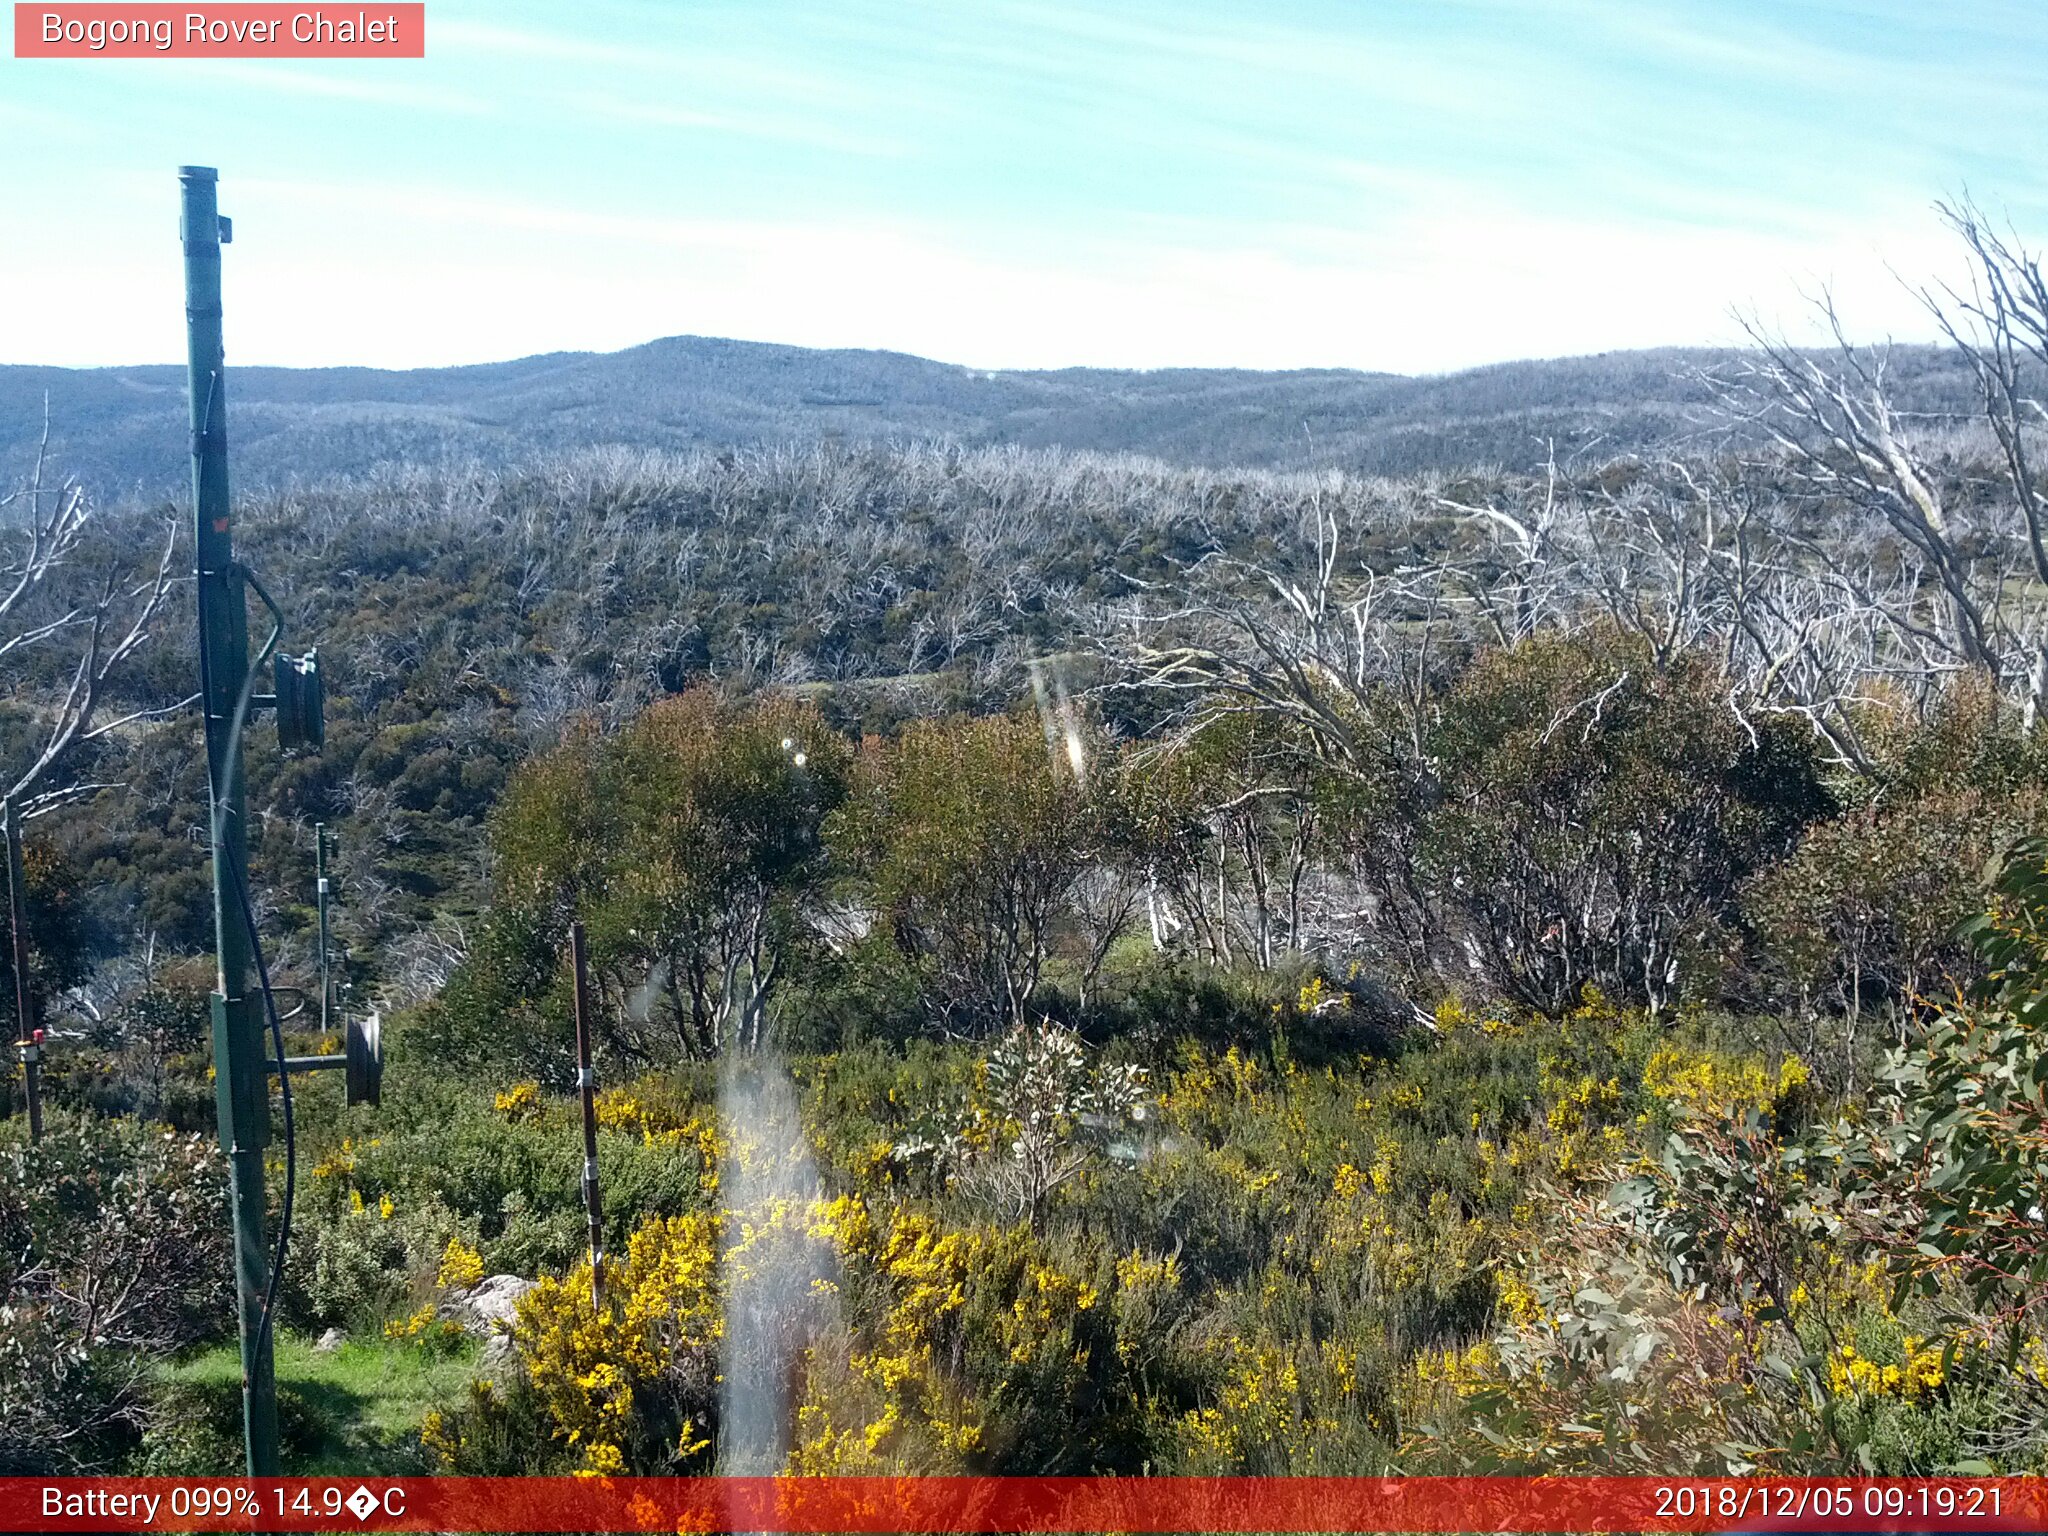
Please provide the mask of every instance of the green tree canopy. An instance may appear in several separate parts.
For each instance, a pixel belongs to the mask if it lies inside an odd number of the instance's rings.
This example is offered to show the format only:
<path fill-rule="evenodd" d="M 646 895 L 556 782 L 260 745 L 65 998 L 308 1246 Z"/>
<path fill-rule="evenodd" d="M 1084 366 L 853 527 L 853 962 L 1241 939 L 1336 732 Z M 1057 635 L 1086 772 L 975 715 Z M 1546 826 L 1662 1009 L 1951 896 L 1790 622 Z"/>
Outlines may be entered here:
<path fill-rule="evenodd" d="M 707 685 L 657 704 L 615 737 L 582 732 L 520 770 L 492 823 L 497 893 L 484 938 L 443 1005 L 475 1027 L 494 1028 L 492 1016 L 537 1011 L 562 1020 L 565 982 L 559 958 L 571 921 L 586 924 L 590 964 L 613 1040 L 636 1055 L 709 1056 L 728 1046 L 755 1048 L 766 1038 L 771 1000 L 807 933 L 803 908 L 819 889 L 827 864 L 820 826 L 845 794 L 850 754 L 843 740 L 806 704 L 776 695 L 736 702 Z"/>
<path fill-rule="evenodd" d="M 866 870 L 877 925 L 917 974 L 928 1012 L 943 1031 L 961 1035 L 1025 1021 L 1060 923 L 1069 915 L 1073 892 L 1103 841 L 1103 825 L 1096 798 L 1069 753 L 1048 742 L 1036 720 L 1013 716 L 914 723 L 895 743 L 871 742 L 863 749 L 859 787 L 835 826 L 835 836 Z"/>

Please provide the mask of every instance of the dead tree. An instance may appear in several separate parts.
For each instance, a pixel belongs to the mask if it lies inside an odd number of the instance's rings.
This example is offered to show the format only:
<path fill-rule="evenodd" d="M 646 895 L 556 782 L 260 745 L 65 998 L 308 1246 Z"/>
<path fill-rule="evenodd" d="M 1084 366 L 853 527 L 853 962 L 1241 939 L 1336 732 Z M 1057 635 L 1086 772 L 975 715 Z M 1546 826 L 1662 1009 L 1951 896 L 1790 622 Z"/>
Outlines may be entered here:
<path fill-rule="evenodd" d="M 0 771 L 0 794 L 15 801 L 26 819 L 105 786 L 81 784 L 50 785 L 62 764 L 79 746 L 136 722 L 174 712 L 192 702 L 131 710 L 109 720 L 98 717 L 119 668 L 144 645 L 174 586 L 177 521 L 166 516 L 163 543 L 153 562 L 133 565 L 118 556 L 88 561 L 94 507 L 77 482 L 47 483 L 49 423 L 47 412 L 30 476 L 20 488 L 0 498 L 0 512 L 14 525 L 0 533 L 0 655 L 17 673 L 35 663 L 69 677 L 56 697 L 33 702 L 39 721 L 36 743 L 26 760 Z M 53 664 L 51 653 L 76 653 Z"/>
<path fill-rule="evenodd" d="M 1906 655 L 1929 656 L 1937 673 L 1953 665 L 1981 671 L 1997 684 L 2004 669 L 1998 580 L 1969 548 L 1943 496 L 1940 471 L 1915 442 L 1889 391 L 1884 353 L 1868 354 L 1849 342 L 1830 297 L 1824 293 L 1817 303 L 1835 343 L 1827 361 L 1802 353 L 1746 321 L 1759 356 L 1718 382 L 1723 400 L 1743 423 L 1761 430 L 1782 455 L 1781 469 L 1811 517 L 1845 506 L 1891 536 L 1903 567 L 1914 569 L 1920 578 L 1904 603 L 1880 610 Z M 1779 530 L 1839 581 L 1856 586 L 1851 566 L 1867 545 L 1858 539 L 1804 537 L 1790 521 Z"/>
<path fill-rule="evenodd" d="M 1967 292 L 1944 285 L 1940 296 L 1924 288 L 1920 296 L 1942 330 L 1968 363 L 1979 387 L 1983 417 L 2002 455 L 2006 483 L 2027 553 L 2034 584 L 2048 588 L 2048 504 L 2044 504 L 2035 449 L 2048 417 L 2040 391 L 2048 384 L 2048 289 L 2037 258 L 2011 233 L 2002 234 L 1974 204 L 1961 200 L 1938 205 L 1938 211 L 1970 251 L 1974 273 Z M 2048 694 L 2048 646 L 2042 643 L 2038 614 L 2021 618 L 2026 664 L 2026 721 L 2031 729 Z"/>
<path fill-rule="evenodd" d="M 1375 773 L 1387 762 L 1389 729 L 1417 750 L 1438 635 L 1448 616 L 1438 571 L 1378 572 L 1349 557 L 1335 519 L 1319 505 L 1311 513 L 1313 548 L 1300 564 L 1262 563 L 1216 553 L 1192 565 L 1165 604 L 1149 604 L 1143 591 L 1097 642 L 1119 682 L 1184 696 L 1200 713 L 1254 713 L 1300 731 L 1320 759 L 1341 770 Z"/>

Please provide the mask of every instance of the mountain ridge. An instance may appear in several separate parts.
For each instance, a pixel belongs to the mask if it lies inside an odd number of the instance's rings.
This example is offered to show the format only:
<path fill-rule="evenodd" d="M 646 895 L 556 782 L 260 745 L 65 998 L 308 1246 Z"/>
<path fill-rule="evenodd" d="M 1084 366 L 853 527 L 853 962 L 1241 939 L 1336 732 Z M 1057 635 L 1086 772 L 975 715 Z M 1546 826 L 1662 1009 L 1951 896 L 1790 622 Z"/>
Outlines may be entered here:
<path fill-rule="evenodd" d="M 553 352 L 488 363 L 424 369 L 230 367 L 228 424 L 239 484 L 250 490 L 361 473 L 391 461 L 512 463 L 549 452 L 598 445 L 679 450 L 799 441 L 949 439 L 964 443 L 1135 453 L 1197 467 L 1330 467 L 1389 474 L 1539 463 L 1553 442 L 1560 457 L 1593 449 L 1642 452 L 1701 429 L 1711 400 L 1696 374 L 1742 354 L 1681 347 L 1502 363 L 1445 374 L 1415 376 L 1344 369 L 1251 370 L 1222 368 L 982 370 L 886 350 L 824 349 L 680 335 L 613 352 Z M 0 483 L 17 483 L 31 464 L 48 395 L 53 463 L 99 495 L 175 495 L 187 472 L 184 366 L 155 364 L 92 369 L 0 365 Z M 1968 409 L 1970 382 L 1951 355 L 1926 346 L 1893 348 L 1893 375 L 1918 409 Z"/>

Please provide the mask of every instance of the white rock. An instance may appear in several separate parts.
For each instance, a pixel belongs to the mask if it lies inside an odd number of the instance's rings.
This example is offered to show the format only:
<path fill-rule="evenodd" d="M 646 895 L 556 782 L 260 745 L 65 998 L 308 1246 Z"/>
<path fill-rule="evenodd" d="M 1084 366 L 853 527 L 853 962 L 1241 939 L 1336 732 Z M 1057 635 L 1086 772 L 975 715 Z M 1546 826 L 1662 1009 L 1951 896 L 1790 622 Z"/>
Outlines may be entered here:
<path fill-rule="evenodd" d="M 480 1373 L 487 1374 L 500 1373 L 510 1369 L 517 1360 L 517 1349 L 509 1333 L 494 1332 L 486 1340 L 480 1353 L 477 1367 Z"/>
<path fill-rule="evenodd" d="M 319 1337 L 313 1347 L 316 1352 L 331 1353 L 338 1351 L 346 1338 L 340 1329 L 331 1326 Z"/>
<path fill-rule="evenodd" d="M 451 1293 L 446 1308 L 469 1331 L 487 1337 L 509 1332 L 515 1318 L 519 1301 L 534 1285 L 533 1281 L 509 1274 L 489 1276 L 470 1289 Z"/>

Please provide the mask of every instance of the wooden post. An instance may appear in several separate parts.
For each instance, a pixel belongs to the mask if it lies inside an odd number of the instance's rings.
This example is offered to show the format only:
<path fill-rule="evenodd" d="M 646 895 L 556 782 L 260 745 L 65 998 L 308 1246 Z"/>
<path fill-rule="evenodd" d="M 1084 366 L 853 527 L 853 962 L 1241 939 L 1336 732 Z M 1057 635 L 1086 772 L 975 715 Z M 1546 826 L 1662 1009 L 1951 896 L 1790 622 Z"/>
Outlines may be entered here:
<path fill-rule="evenodd" d="M 588 1238 L 592 1270 L 593 1306 L 601 1313 L 604 1306 L 603 1271 L 603 1221 L 597 1157 L 597 1125 L 595 1109 L 595 1077 L 593 1065 L 584 927 L 580 921 L 572 924 L 570 937 L 573 978 L 573 1003 L 578 1066 L 577 1081 L 581 1100 L 584 1149 L 582 1184 L 588 1219 Z"/>
<path fill-rule="evenodd" d="M 320 989 L 319 1024 L 323 1045 L 331 1029 L 331 1010 L 333 991 L 330 979 L 329 884 L 325 861 L 327 838 L 325 825 L 316 822 L 315 833 L 316 842 L 315 853 L 319 983 Z"/>
<path fill-rule="evenodd" d="M 44 1132 L 40 1088 L 41 1031 L 35 1026 L 29 970 L 25 878 L 19 807 L 11 796 L 0 807 L 4 819 L 12 961 L 18 1029 L 15 1053 L 23 1068 L 31 1144 L 39 1143 Z"/>

